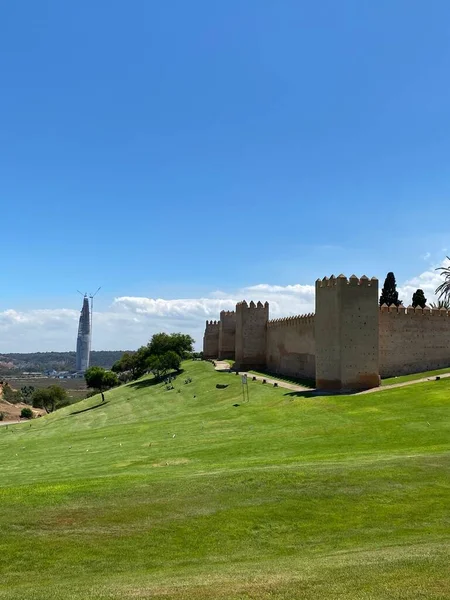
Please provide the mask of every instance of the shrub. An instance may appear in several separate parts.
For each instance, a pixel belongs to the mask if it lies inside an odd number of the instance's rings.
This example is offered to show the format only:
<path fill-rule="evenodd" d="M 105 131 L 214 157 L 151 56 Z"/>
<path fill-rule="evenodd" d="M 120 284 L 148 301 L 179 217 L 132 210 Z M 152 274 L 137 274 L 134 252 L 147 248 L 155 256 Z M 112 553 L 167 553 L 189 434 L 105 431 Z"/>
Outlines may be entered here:
<path fill-rule="evenodd" d="M 3 421 L 4 419 L 4 413 L 2 412 L 0 412 L 0 421 Z"/>
<path fill-rule="evenodd" d="M 26 407 L 21 410 L 21 418 L 28 419 L 34 418 L 33 417 L 33 413 L 31 409 L 27 407 Z"/>
<path fill-rule="evenodd" d="M 120 372 L 118 375 L 118 377 L 119 383 L 124 384 L 129 382 L 132 381 L 133 377 L 131 373 L 132 372 Z"/>
<path fill-rule="evenodd" d="M 23 386 L 20 391 L 21 393 L 22 401 L 27 404 L 32 404 L 32 397 L 35 391 L 35 390 L 34 386 L 29 385 L 31 386 Z"/>
<path fill-rule="evenodd" d="M 9 384 L 4 382 L 3 387 L 3 396 L 4 400 L 12 404 L 14 404 L 18 403 L 22 401 L 22 396 L 20 391 L 13 390 Z"/>

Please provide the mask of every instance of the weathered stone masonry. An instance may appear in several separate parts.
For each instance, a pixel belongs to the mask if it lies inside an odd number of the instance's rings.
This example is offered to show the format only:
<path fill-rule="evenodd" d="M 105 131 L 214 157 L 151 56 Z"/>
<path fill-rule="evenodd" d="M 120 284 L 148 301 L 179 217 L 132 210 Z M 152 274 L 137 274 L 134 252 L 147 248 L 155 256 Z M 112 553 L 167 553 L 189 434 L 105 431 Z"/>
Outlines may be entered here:
<path fill-rule="evenodd" d="M 315 329 L 316 351 L 316 386 L 320 389 L 361 389 L 379 386 L 378 349 L 379 340 L 378 331 L 378 281 L 374 278 L 370 280 L 364 276 L 360 279 L 353 275 L 349 280 L 343 275 L 316 281 L 316 306 Z"/>
<path fill-rule="evenodd" d="M 218 349 L 218 359 L 234 359 L 235 355 L 236 331 L 236 313 L 233 311 L 221 311 L 220 315 Z"/>
<path fill-rule="evenodd" d="M 296 377 L 315 378 L 315 353 L 314 314 L 291 317 L 268 321 L 267 328 L 266 363 L 267 370 L 273 373 Z"/>
<path fill-rule="evenodd" d="M 405 307 L 383 306 L 379 314 L 380 323 L 379 332 L 379 350 L 380 372 L 383 377 L 388 377 L 442 368 L 450 366 L 450 313 L 444 309 L 438 309 Z"/>
<path fill-rule="evenodd" d="M 207 322 L 204 339 L 204 355 L 208 358 L 234 358 L 237 369 L 264 369 L 277 374 L 316 380 L 316 387 L 320 389 L 364 389 L 378 386 L 380 378 L 441 368 L 450 366 L 450 314 L 447 310 L 415 309 L 411 307 L 378 307 L 378 279 L 352 276 L 348 279 L 342 275 L 316 281 L 316 313 L 269 321 L 269 304 L 240 302 L 236 307 L 236 312 L 221 312 L 220 322 Z"/>
<path fill-rule="evenodd" d="M 244 301 L 236 304 L 236 333 L 235 358 L 236 368 L 241 370 L 248 369 L 258 369 L 265 368 L 266 364 L 266 352 L 267 326 L 269 311 L 269 305 L 267 302 L 263 305 L 260 301 L 256 305 L 252 300 L 249 305 Z"/>
<path fill-rule="evenodd" d="M 203 341 L 203 353 L 205 358 L 217 358 L 219 354 L 219 322 L 215 321 L 206 321 L 206 326 Z"/>

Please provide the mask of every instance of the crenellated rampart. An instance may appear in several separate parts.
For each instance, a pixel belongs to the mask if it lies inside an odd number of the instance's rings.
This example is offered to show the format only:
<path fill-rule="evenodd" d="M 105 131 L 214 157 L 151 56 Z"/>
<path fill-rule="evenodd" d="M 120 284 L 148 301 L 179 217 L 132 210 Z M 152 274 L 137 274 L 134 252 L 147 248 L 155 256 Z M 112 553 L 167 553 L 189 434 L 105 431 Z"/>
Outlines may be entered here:
<path fill-rule="evenodd" d="M 316 313 L 269 320 L 269 304 L 242 301 L 236 305 L 236 311 L 221 311 L 220 321 L 210 321 L 205 325 L 204 352 L 206 358 L 235 358 L 235 367 L 240 370 L 264 369 L 273 373 L 301 378 L 315 378 L 317 388 L 334 390 L 363 389 L 379 386 L 380 378 L 450 367 L 450 311 L 440 309 L 386 306 L 378 307 L 378 280 L 374 278 L 338 275 L 316 280 Z"/>
<path fill-rule="evenodd" d="M 205 330 L 203 341 L 203 351 L 204 357 L 209 359 L 218 357 L 219 341 L 220 321 L 214 321 L 206 321 L 206 325 Z"/>
<path fill-rule="evenodd" d="M 268 371 L 272 373 L 307 379 L 315 379 L 315 347 L 314 314 L 287 317 L 268 321 L 267 328 L 267 339 L 266 362 Z"/>
<path fill-rule="evenodd" d="M 235 355 L 235 367 L 242 370 L 257 369 L 265 369 L 266 363 L 267 325 L 269 313 L 269 305 L 266 301 L 264 305 L 260 301 L 256 304 L 252 301 L 248 304 L 245 300 L 236 305 L 236 332 Z"/>
<path fill-rule="evenodd" d="M 439 309 L 404 307 L 389 306 L 383 305 L 380 310 L 379 344 L 380 348 L 380 373 L 382 377 L 390 377 L 405 374 L 444 368 L 450 365 L 450 312 L 445 309 Z"/>
<path fill-rule="evenodd" d="M 236 328 L 236 311 L 221 311 L 220 316 L 219 338 L 218 357 L 220 359 L 235 359 Z"/>
<path fill-rule="evenodd" d="M 344 275 L 316 280 L 316 306 L 315 331 L 316 353 L 316 386 L 322 389 L 361 389 L 379 386 L 378 350 L 378 280 L 374 278 L 370 279 L 365 276 L 359 278 L 354 275 L 347 279 Z"/>
<path fill-rule="evenodd" d="M 288 326 L 293 327 L 298 326 L 309 325 L 314 323 L 314 313 L 308 313 L 310 314 L 291 316 L 277 319 L 269 320 L 267 326 L 270 327 L 284 327 Z"/>

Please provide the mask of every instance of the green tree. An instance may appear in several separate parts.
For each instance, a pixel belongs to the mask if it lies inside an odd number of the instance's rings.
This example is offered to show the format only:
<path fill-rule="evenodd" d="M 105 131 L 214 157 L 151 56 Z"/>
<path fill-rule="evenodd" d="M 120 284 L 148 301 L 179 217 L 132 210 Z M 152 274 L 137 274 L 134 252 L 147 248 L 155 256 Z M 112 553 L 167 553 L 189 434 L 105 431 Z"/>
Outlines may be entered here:
<path fill-rule="evenodd" d="M 414 308 L 418 307 L 425 308 L 427 300 L 422 289 L 417 289 L 414 293 L 412 297 L 412 305 Z"/>
<path fill-rule="evenodd" d="M 11 404 L 16 404 L 21 402 L 22 398 L 20 390 L 15 390 L 11 387 L 9 383 L 5 382 L 2 387 L 2 393 L 3 399 Z"/>
<path fill-rule="evenodd" d="M 60 386 L 56 385 L 51 385 L 50 387 L 35 390 L 32 397 L 32 404 L 34 408 L 44 408 L 48 414 L 68 404 L 68 398 L 66 390 Z"/>
<path fill-rule="evenodd" d="M 398 298 L 398 293 L 396 289 L 396 283 L 395 276 L 393 272 L 389 272 L 386 277 L 380 298 L 380 306 L 385 305 L 389 306 L 393 305 L 398 306 L 402 303 Z"/>
<path fill-rule="evenodd" d="M 160 355 L 151 355 L 147 360 L 147 368 L 153 373 L 156 378 L 162 378 L 170 371 L 175 370 L 179 370 L 180 366 L 181 360 L 179 356 L 175 351 L 169 351 L 165 353 Z"/>
<path fill-rule="evenodd" d="M 440 300 L 437 302 L 430 303 L 430 307 L 434 309 L 443 309 L 450 310 L 450 300 Z"/>
<path fill-rule="evenodd" d="M 147 360 L 147 368 L 157 379 L 162 378 L 165 374 L 165 369 L 163 364 L 162 357 L 157 355 L 151 355 Z"/>
<path fill-rule="evenodd" d="M 450 257 L 447 256 L 447 266 L 438 267 L 436 270 L 444 277 L 444 281 L 436 288 L 435 293 L 439 299 L 446 301 L 450 301 Z"/>
<path fill-rule="evenodd" d="M 179 371 L 181 362 L 181 358 L 175 351 L 171 350 L 162 355 L 163 364 L 168 371 L 171 370 Z"/>
<path fill-rule="evenodd" d="M 136 379 L 142 376 L 146 371 L 146 361 L 148 357 L 148 351 L 147 347 L 140 347 L 137 352 L 131 353 L 124 353 L 120 360 L 115 363 L 112 368 L 112 371 L 116 373 L 129 373 L 132 380 Z"/>
<path fill-rule="evenodd" d="M 118 385 L 119 381 L 117 375 L 111 371 L 107 371 L 101 367 L 97 367 L 93 366 L 86 370 L 85 375 L 85 380 L 88 387 L 96 389 L 103 392 L 109 389 Z"/>
<path fill-rule="evenodd" d="M 31 385 L 27 386 L 23 386 L 20 391 L 21 391 L 22 401 L 28 404 L 31 404 L 32 400 L 32 397 L 35 391 L 35 387 Z"/>
<path fill-rule="evenodd" d="M 158 333 L 153 335 L 147 346 L 143 346 L 133 353 L 124 353 L 120 360 L 115 363 L 112 368 L 113 372 L 122 374 L 125 373 L 130 374 L 130 379 L 136 379 L 144 375 L 147 371 L 151 371 L 157 377 L 161 377 L 170 370 L 178 370 L 180 366 L 180 361 L 192 355 L 194 340 L 190 335 L 179 333 L 170 334 L 164 333 Z"/>
<path fill-rule="evenodd" d="M 156 355 L 160 356 L 170 351 L 175 351 L 182 360 L 187 358 L 192 353 L 193 349 L 194 340 L 189 334 L 175 333 L 172 334 L 162 333 L 153 335 L 147 347 L 148 349 L 148 356 Z"/>

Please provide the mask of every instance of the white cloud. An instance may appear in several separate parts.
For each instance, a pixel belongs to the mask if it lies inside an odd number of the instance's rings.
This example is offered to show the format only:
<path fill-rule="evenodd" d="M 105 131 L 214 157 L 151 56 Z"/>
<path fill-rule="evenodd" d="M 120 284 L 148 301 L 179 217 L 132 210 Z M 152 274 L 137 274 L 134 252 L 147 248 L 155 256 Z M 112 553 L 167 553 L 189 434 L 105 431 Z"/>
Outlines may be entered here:
<path fill-rule="evenodd" d="M 411 304 L 413 293 L 418 289 L 423 289 L 428 304 L 437 300 L 435 293 L 436 288 L 442 283 L 443 279 L 436 267 L 432 267 L 419 275 L 408 280 L 402 285 L 398 287 L 399 297 L 403 302 L 406 307 Z M 446 257 L 439 266 L 444 266 L 446 267 L 450 265 L 450 260 Z M 382 285 L 383 281 L 379 283 Z"/>
<path fill-rule="evenodd" d="M 160 331 L 174 332 L 181 331 L 191 334 L 200 348 L 202 341 L 205 320 L 218 319 L 221 310 L 232 310 L 239 300 L 269 301 L 271 318 L 314 312 L 315 286 L 297 284 L 282 286 L 263 283 L 243 288 L 231 294 L 220 291 L 212 292 L 209 297 L 197 298 L 169 299 L 126 296 L 116 298 L 108 310 L 94 313 L 93 349 L 134 349 L 147 342 L 153 333 Z M 79 312 L 71 309 L 39 310 L 19 310 L 10 309 L 0 312 L 0 352 L 25 352 L 75 349 Z M 413 292 L 422 287 L 429 302 L 434 300 L 434 291 L 443 279 L 433 267 L 399 286 L 399 295 L 406 305 L 410 304 Z M 442 264 L 450 264 L 447 258 Z"/>

